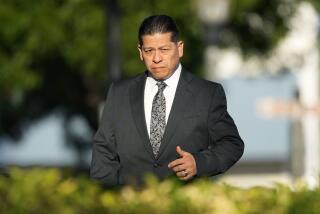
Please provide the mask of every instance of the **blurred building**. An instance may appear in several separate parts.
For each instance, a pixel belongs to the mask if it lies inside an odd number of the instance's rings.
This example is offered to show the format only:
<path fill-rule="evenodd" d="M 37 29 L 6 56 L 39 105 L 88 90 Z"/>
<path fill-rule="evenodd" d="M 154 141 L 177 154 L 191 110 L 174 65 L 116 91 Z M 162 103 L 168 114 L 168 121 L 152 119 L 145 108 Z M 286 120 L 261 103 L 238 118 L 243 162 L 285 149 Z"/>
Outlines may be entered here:
<path fill-rule="evenodd" d="M 76 167 L 86 169 L 88 169 L 91 159 L 91 141 L 93 133 L 86 122 L 86 120 L 80 116 L 75 116 L 67 121 L 61 111 L 57 110 L 29 126 L 20 140 L 14 141 L 11 139 L 4 136 L 0 137 L 0 167 L 17 166 L 27 167 L 34 166 L 40 166 L 47 167 L 51 166 L 58 167 Z"/>

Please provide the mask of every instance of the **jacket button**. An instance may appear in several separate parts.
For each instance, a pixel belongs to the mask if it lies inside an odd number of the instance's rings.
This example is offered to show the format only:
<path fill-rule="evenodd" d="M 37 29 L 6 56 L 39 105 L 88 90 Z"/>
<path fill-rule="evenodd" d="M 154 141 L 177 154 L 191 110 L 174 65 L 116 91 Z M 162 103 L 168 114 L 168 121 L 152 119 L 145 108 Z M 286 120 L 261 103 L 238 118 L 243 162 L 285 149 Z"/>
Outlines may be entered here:
<path fill-rule="evenodd" d="M 159 164 L 158 163 L 154 163 L 153 165 L 155 168 L 159 167 Z"/>

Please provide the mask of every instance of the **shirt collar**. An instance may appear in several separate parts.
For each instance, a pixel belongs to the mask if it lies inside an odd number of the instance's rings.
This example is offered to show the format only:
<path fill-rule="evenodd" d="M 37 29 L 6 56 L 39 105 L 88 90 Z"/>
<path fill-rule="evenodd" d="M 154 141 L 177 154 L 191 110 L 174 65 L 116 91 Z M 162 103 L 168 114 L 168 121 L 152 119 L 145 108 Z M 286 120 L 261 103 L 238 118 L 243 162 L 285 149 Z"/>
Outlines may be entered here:
<path fill-rule="evenodd" d="M 175 86 L 178 84 L 179 79 L 182 68 L 181 69 L 181 65 L 180 62 L 177 68 L 174 72 L 169 78 L 164 81 L 167 85 L 168 86 L 170 87 Z"/>

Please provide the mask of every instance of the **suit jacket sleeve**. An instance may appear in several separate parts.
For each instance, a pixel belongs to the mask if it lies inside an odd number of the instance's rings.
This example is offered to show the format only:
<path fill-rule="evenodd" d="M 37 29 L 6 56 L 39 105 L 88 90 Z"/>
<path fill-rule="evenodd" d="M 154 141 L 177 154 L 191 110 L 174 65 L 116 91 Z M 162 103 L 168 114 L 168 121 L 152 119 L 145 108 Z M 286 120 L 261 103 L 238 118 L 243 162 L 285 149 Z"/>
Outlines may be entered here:
<path fill-rule="evenodd" d="M 210 144 L 208 149 L 202 151 L 195 154 L 193 154 L 196 161 L 197 169 L 197 175 L 200 176 L 216 175 L 224 172 L 232 166 L 236 162 L 239 160 L 243 153 L 244 148 L 244 144 L 239 135 L 238 131 L 234 122 L 230 115 L 228 114 L 227 109 L 226 97 L 222 87 L 219 83 L 215 90 L 210 106 L 209 114 L 208 119 L 208 130 L 210 137 Z"/>
<path fill-rule="evenodd" d="M 94 137 L 93 143 L 92 160 L 91 164 L 90 173 L 91 178 L 100 182 L 106 186 L 115 186 L 119 184 L 118 173 L 120 166 L 119 159 L 116 150 L 114 123 L 114 98 L 113 85 L 111 85 L 109 89 L 107 98 L 98 130 Z"/>

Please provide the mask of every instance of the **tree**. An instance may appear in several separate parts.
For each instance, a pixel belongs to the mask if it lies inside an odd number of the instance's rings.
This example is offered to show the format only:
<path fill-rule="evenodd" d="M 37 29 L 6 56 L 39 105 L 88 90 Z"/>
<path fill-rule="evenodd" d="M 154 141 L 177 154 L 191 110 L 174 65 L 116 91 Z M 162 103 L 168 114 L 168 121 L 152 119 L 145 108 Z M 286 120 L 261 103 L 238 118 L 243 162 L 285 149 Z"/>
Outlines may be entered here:
<path fill-rule="evenodd" d="M 103 45 L 105 41 L 105 15 L 99 1 L 77 0 L 56 1 L 36 0 L 25 1 L 21 0 L 13 0 L 0 3 L 0 21 L 2 25 L 0 32 L 0 114 L 1 120 L 0 133 L 7 133 L 13 136 L 18 136 L 19 130 L 18 128 L 22 121 L 38 118 L 55 108 L 64 108 L 71 112 L 77 111 L 89 118 L 91 124 L 96 124 L 96 106 L 99 101 L 96 96 L 103 82 L 106 50 Z"/>
<path fill-rule="evenodd" d="M 265 55 L 269 53 L 287 33 L 288 29 L 287 22 L 294 13 L 297 1 L 287 0 L 231 0 L 230 9 L 230 16 L 229 20 L 225 24 L 224 32 L 221 32 L 221 46 L 239 46 L 244 55 Z"/>
<path fill-rule="evenodd" d="M 106 70 L 106 60 L 112 55 L 114 50 L 105 49 L 108 32 L 107 11 L 105 11 L 105 0 L 12 0 L 0 2 L 0 103 L 0 134 L 8 134 L 14 137 L 19 137 L 21 124 L 25 124 L 32 120 L 40 118 L 56 108 L 62 109 L 67 119 L 76 113 L 85 117 L 94 130 L 97 125 L 97 112 L 98 106 L 105 98 L 106 83 L 109 77 L 110 70 Z M 180 26 L 183 38 L 186 42 L 186 54 L 184 58 L 185 65 L 193 71 L 200 72 L 202 65 L 202 53 L 201 32 L 199 23 L 191 1 L 182 2 L 178 0 L 158 1 L 149 0 L 145 1 L 118 0 L 120 17 L 121 46 L 117 48 L 121 55 L 122 59 L 120 67 L 123 72 L 123 76 L 132 76 L 143 71 L 144 67 L 139 59 L 137 49 L 137 28 L 144 17 L 156 13 L 165 13 L 173 16 Z"/>

